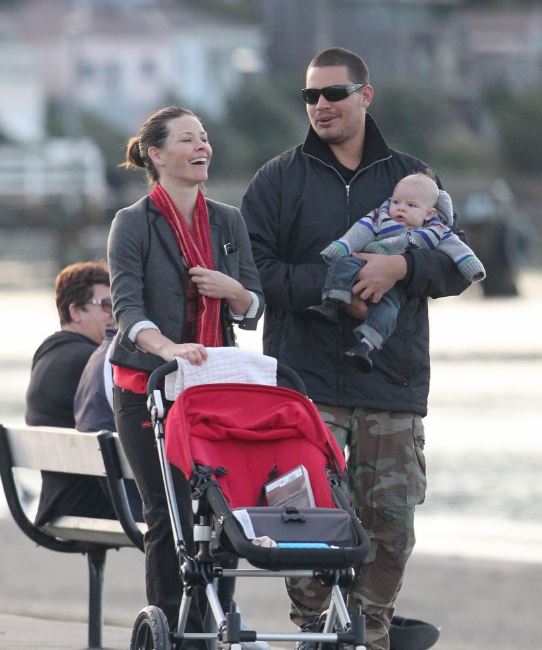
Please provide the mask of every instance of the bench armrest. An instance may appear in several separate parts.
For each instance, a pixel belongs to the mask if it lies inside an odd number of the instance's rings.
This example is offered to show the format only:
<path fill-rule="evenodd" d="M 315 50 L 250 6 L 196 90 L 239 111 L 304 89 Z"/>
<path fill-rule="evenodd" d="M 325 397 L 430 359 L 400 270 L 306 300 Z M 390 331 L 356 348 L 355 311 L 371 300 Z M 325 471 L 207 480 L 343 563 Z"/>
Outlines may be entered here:
<path fill-rule="evenodd" d="M 144 553 L 144 545 L 143 536 L 141 531 L 134 519 L 130 508 L 124 483 L 124 478 L 118 453 L 117 444 L 118 441 L 114 433 L 107 431 L 103 431 L 98 434 L 98 439 L 103 458 L 109 488 L 114 508 L 120 523 L 126 535 L 137 548 Z"/>

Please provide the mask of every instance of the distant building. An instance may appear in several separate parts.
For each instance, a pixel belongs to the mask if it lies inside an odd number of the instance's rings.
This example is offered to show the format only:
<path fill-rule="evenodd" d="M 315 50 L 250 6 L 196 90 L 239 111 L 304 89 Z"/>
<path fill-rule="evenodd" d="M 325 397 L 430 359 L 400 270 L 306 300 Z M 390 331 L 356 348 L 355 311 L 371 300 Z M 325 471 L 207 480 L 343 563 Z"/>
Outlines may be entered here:
<path fill-rule="evenodd" d="M 203 111 L 214 118 L 221 118 L 226 108 L 228 96 L 236 92 L 242 85 L 243 79 L 247 76 L 262 73 L 264 66 L 263 40 L 260 27 L 235 24 L 222 24 L 207 21 L 199 24 L 177 24 L 171 36 L 172 84 L 171 91 L 187 105 Z"/>
<path fill-rule="evenodd" d="M 40 74 L 39 53 L 37 49 L 25 43 L 8 38 L 0 31 L 0 136 L 7 140 L 17 142 L 25 142 L 39 140 L 45 135 L 46 94 L 45 86 Z"/>
<path fill-rule="evenodd" d="M 446 35 L 452 12 L 458 0 L 342 0 L 274 0 L 262 3 L 262 14 L 269 43 L 268 53 L 270 69 L 274 72 L 283 74 L 304 72 L 307 62 L 318 52 L 329 47 L 338 46 L 350 49 L 364 57 L 370 68 L 372 78 L 379 84 L 398 83 L 436 88 L 447 84 L 452 73 L 450 63 L 454 49 Z"/>
<path fill-rule="evenodd" d="M 4 209 L 17 206 L 23 210 L 49 204 L 59 205 L 67 212 L 72 213 L 81 211 L 85 208 L 103 208 L 106 197 L 105 165 L 100 151 L 95 144 L 87 139 L 76 140 L 61 138 L 44 141 L 36 144 L 26 144 L 0 145 L 0 201 Z M 43 217 L 50 225 L 60 218 L 60 215 L 44 213 Z"/>
<path fill-rule="evenodd" d="M 127 132 L 133 131 L 148 114 L 166 102 L 181 101 L 214 117 L 220 118 L 225 108 L 227 96 L 239 87 L 245 75 L 259 72 L 262 67 L 263 38 L 258 26 L 209 18 L 208 14 L 177 4 L 162 10 L 160 2 L 124 1 L 31 0 L 7 5 L 0 13 L 0 24 L 9 21 L 18 44 L 4 44 L 1 66 L 6 61 L 13 70 L 13 83 L 17 85 L 16 62 L 24 60 L 26 68 L 34 70 L 46 96 L 61 106 L 66 130 L 73 135 L 79 135 L 78 110 L 83 109 L 99 115 Z M 19 87 L 10 87 L 12 97 L 30 92 L 21 79 Z M 43 116 L 35 126 L 34 132 L 37 138 L 43 129 Z M 9 109 L 10 120 L 18 120 L 16 106 Z M 37 119 L 29 114 L 27 122 L 29 130 Z M 32 91 L 37 92 L 37 82 Z"/>
<path fill-rule="evenodd" d="M 374 82 L 379 85 L 399 84 L 429 88 L 452 98 L 463 95 L 467 99 L 489 85 L 502 84 L 516 91 L 527 90 L 542 83 L 542 7 L 534 4 L 525 7 L 507 8 L 500 7 L 477 9 L 464 0 L 275 0 L 261 3 L 262 20 L 269 45 L 267 50 L 269 67 L 274 74 L 303 74 L 307 63 L 316 53 L 328 47 L 341 46 L 359 53 L 368 62 Z"/>
<path fill-rule="evenodd" d="M 468 84 L 469 93 L 490 86 L 502 85 L 514 91 L 527 90 L 542 83 L 542 8 L 537 6 L 515 9 L 498 9 L 479 11 L 464 8 L 457 16 L 457 23 L 462 35 L 461 47 L 458 52 L 458 59 L 464 83 Z"/>

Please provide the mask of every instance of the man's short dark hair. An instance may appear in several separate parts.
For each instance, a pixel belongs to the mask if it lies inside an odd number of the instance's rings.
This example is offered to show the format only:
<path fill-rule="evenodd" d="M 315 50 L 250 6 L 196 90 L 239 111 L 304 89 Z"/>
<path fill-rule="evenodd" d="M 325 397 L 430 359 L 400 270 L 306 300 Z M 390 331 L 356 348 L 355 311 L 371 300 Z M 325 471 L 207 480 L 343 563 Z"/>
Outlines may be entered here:
<path fill-rule="evenodd" d="M 79 262 L 70 265 L 61 270 L 55 279 L 55 298 L 61 325 L 71 322 L 69 307 L 72 303 L 79 307 L 83 307 L 93 296 L 93 285 L 98 284 L 110 285 L 109 271 L 106 262 Z"/>
<path fill-rule="evenodd" d="M 307 68 L 314 67 L 321 67 L 344 66 L 348 69 L 349 76 L 352 83 L 358 83 L 369 84 L 369 73 L 368 66 L 362 58 L 353 52 L 344 48 L 334 47 L 325 50 L 316 55 L 309 64 Z"/>

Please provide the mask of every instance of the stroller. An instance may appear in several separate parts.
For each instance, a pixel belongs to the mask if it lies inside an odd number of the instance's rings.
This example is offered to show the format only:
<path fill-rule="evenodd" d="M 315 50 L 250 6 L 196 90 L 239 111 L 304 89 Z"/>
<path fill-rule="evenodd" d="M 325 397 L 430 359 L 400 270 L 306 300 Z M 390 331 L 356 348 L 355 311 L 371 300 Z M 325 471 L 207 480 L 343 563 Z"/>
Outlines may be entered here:
<path fill-rule="evenodd" d="M 349 614 L 341 590 L 352 582 L 355 567 L 365 559 L 369 546 L 368 538 L 339 486 L 344 467 L 343 455 L 333 436 L 322 420 L 314 404 L 306 397 L 303 382 L 292 369 L 277 364 L 276 379 L 294 388 L 248 383 L 206 383 L 182 389 L 166 416 L 164 378 L 178 370 L 177 360 L 160 366 L 149 378 L 147 402 L 155 435 L 178 560 L 182 593 L 177 629 L 170 633 L 164 612 L 156 606 L 145 607 L 137 617 L 132 633 L 131 650 L 168 650 L 179 648 L 182 640 L 206 640 L 208 647 L 222 647 L 240 650 L 243 642 L 265 641 L 270 642 L 309 641 L 337 648 L 348 645 L 364 650 L 365 626 L 362 611 Z M 217 579 L 242 577 L 316 578 L 331 589 L 330 604 L 323 625 L 318 632 L 277 633 L 242 629 L 241 614 L 235 605 L 225 613 L 218 598 Z M 264 486 L 274 477 L 283 475 L 301 464 L 307 469 L 316 507 L 305 508 L 292 506 L 272 507 L 266 505 Z M 194 557 L 189 557 L 184 542 L 169 463 L 177 466 L 190 481 L 194 510 Z M 184 632 L 195 588 L 205 591 L 206 605 L 213 623 L 203 632 Z M 252 568 L 231 568 L 233 559 L 245 559 Z"/>

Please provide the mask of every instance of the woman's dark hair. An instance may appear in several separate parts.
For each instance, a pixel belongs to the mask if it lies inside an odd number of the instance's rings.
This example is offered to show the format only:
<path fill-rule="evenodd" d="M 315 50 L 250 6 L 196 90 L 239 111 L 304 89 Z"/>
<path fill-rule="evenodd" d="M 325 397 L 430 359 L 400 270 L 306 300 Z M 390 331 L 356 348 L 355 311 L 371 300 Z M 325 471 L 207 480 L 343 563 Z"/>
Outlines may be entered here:
<path fill-rule="evenodd" d="M 322 67 L 345 66 L 348 70 L 351 82 L 369 84 L 369 73 L 368 66 L 362 58 L 353 52 L 345 48 L 333 47 L 325 50 L 316 55 L 309 63 L 308 68 L 315 67 Z"/>
<path fill-rule="evenodd" d="M 150 115 L 141 127 L 137 135 L 131 138 L 127 143 L 125 161 L 119 166 L 129 169 L 144 168 L 151 183 L 157 182 L 159 179 L 157 171 L 151 159 L 148 154 L 148 149 L 153 146 L 159 148 L 163 146 L 169 133 L 168 122 L 172 120 L 186 115 L 198 118 L 193 112 L 185 108 L 177 106 L 168 106 Z"/>
<path fill-rule="evenodd" d="M 103 262 L 78 262 L 65 267 L 57 276 L 55 282 L 55 298 L 61 326 L 71 322 L 69 307 L 72 303 L 78 307 L 82 307 L 93 298 L 93 285 L 98 284 L 110 285 L 110 278 L 107 264 Z"/>

